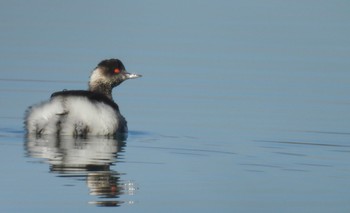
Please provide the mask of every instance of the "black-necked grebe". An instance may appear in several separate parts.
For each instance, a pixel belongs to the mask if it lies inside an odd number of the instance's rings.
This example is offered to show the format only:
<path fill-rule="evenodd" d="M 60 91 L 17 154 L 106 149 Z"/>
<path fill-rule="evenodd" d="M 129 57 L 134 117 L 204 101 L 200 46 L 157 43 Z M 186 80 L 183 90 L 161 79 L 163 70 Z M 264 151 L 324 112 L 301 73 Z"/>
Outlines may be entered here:
<path fill-rule="evenodd" d="M 118 105 L 113 101 L 112 94 L 112 89 L 126 80 L 141 77 L 141 75 L 128 73 L 120 60 L 116 59 L 102 60 L 93 71 L 90 77 L 89 86 L 89 90 L 67 90 L 56 92 L 51 95 L 51 99 L 45 102 L 29 107 L 26 113 L 25 121 L 26 129 L 28 134 L 45 135 L 53 135 L 51 134 L 80 136 L 84 137 L 88 135 L 107 135 L 111 136 L 117 133 L 123 133 L 127 132 L 127 123 L 125 119 L 120 113 Z"/>

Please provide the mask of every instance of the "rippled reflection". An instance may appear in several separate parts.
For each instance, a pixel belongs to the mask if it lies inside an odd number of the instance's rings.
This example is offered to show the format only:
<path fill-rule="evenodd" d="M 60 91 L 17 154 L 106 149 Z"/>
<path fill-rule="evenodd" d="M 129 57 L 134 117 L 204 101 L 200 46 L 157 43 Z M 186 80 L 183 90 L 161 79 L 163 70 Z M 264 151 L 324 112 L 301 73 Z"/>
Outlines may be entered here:
<path fill-rule="evenodd" d="M 111 169 L 111 165 L 116 163 L 120 154 L 124 151 L 125 142 L 125 137 L 120 137 L 116 139 L 101 137 L 80 138 L 47 136 L 38 138 L 34 135 L 27 135 L 25 144 L 27 155 L 34 158 L 45 159 L 50 166 L 50 172 L 57 174 L 61 177 L 86 181 L 86 183 L 91 195 L 95 196 L 99 199 L 88 203 L 100 206 L 118 206 L 124 203 L 133 204 L 133 201 L 124 201 L 120 199 L 120 195 L 133 195 L 137 188 L 134 182 L 120 179 L 123 174 Z"/>

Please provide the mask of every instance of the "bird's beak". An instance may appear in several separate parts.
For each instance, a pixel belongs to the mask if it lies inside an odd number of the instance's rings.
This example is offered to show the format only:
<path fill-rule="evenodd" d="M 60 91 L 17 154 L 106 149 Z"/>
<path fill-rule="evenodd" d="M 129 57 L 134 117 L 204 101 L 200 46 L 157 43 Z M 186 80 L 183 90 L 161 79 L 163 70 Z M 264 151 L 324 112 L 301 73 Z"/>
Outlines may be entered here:
<path fill-rule="evenodd" d="M 125 77 L 125 79 L 132 79 L 142 77 L 142 75 L 131 73 L 126 72 L 123 74 Z"/>

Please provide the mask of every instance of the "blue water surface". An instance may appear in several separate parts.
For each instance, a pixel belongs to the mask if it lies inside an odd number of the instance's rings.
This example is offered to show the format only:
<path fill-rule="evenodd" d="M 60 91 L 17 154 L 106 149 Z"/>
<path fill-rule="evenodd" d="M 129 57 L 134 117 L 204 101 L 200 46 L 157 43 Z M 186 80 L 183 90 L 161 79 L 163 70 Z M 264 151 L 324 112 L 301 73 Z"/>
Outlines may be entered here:
<path fill-rule="evenodd" d="M 130 1 L 36 1 L 9 1 L 0 3 L 0 157 L 0 212 L 93 212 L 106 211 L 145 212 L 350 212 L 350 207 L 350 99 L 350 3 L 346 1 L 256 1 Z M 128 71 L 143 74 L 142 78 L 126 82 L 114 90 L 113 95 L 128 122 L 130 131 L 127 138 L 112 139 L 95 137 L 84 139 L 46 137 L 42 138 L 27 137 L 23 125 L 23 117 L 28 106 L 48 99 L 52 92 L 64 89 L 85 89 L 91 72 L 99 61 L 108 58 L 118 58 L 123 61 Z"/>

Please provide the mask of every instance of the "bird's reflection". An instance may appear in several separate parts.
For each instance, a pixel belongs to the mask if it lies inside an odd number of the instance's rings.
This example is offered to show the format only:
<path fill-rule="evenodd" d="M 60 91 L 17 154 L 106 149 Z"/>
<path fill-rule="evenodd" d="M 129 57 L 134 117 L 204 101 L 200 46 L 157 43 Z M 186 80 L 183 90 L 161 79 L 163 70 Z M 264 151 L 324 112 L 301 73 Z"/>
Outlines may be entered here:
<path fill-rule="evenodd" d="M 88 202 L 100 206 L 118 206 L 126 202 L 131 205 L 134 201 L 124 201 L 120 200 L 120 195 L 134 195 L 136 187 L 133 181 L 127 181 L 121 180 L 122 174 L 112 170 L 110 166 L 116 163 L 120 154 L 123 153 L 125 145 L 125 136 L 121 136 L 117 138 L 95 137 L 81 138 L 47 136 L 36 137 L 35 135 L 27 135 L 25 144 L 27 153 L 29 157 L 44 159 L 50 164 L 50 172 L 55 173 L 60 177 L 72 178 L 86 181 L 90 194 L 99 197 L 96 201 Z"/>

